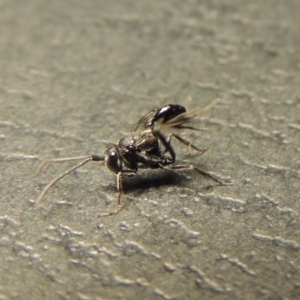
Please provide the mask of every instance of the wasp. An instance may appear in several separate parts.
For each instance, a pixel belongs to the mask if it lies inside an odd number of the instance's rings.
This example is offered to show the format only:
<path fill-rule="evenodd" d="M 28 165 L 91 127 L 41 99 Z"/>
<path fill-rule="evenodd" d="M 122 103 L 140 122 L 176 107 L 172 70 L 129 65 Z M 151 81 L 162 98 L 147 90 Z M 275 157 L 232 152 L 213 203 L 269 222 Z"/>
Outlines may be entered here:
<path fill-rule="evenodd" d="M 117 143 L 111 143 L 105 146 L 104 155 L 92 155 L 62 158 L 48 159 L 44 160 L 40 166 L 38 172 L 47 165 L 53 163 L 77 160 L 81 160 L 81 162 L 55 178 L 45 187 L 37 199 L 36 204 L 40 203 L 49 189 L 58 181 L 67 175 L 91 161 L 104 161 L 108 169 L 117 175 L 118 205 L 120 207 L 123 190 L 123 178 L 135 176 L 139 169 L 144 169 L 148 168 L 153 169 L 184 170 L 190 169 L 195 171 L 199 174 L 211 179 L 220 185 L 232 185 L 216 178 L 216 177 L 192 164 L 184 165 L 176 165 L 176 154 L 170 140 L 174 138 L 186 146 L 203 154 L 207 149 L 199 149 L 188 141 L 172 131 L 167 137 L 162 132 L 168 129 L 177 130 L 189 129 L 192 130 L 207 130 L 193 127 L 188 124 L 195 118 L 210 110 L 219 101 L 216 99 L 203 108 L 189 112 L 183 106 L 176 104 L 170 104 L 158 107 L 150 111 L 135 124 L 127 133 L 119 139 Z"/>

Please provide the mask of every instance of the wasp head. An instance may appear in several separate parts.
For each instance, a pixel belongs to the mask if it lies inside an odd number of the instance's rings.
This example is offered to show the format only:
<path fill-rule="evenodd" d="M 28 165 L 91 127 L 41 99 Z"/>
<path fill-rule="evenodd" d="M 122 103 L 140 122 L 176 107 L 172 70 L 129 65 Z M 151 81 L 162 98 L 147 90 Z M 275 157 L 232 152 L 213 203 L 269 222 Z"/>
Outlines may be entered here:
<path fill-rule="evenodd" d="M 122 166 L 120 154 L 118 148 L 119 147 L 115 144 L 108 144 L 106 147 L 104 154 L 105 156 L 105 161 L 108 168 L 113 172 L 117 174 L 118 173 L 122 170 Z"/>

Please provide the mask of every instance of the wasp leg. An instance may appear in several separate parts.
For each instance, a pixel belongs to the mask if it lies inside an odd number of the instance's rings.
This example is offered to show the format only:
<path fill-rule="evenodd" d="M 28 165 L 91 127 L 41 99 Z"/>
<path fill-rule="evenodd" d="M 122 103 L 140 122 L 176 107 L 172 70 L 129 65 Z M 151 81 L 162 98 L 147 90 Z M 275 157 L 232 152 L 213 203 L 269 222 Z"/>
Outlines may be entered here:
<path fill-rule="evenodd" d="M 44 167 L 48 164 L 58 162 L 62 162 L 74 160 L 85 159 L 85 160 L 61 174 L 52 180 L 43 190 L 37 199 L 34 205 L 38 205 L 42 200 L 49 189 L 58 181 L 67 175 L 84 165 L 90 161 L 103 161 L 104 157 L 96 155 L 89 155 L 91 156 L 86 156 L 74 157 L 64 158 L 52 159 L 44 160 L 38 169 L 38 172 Z"/>
<path fill-rule="evenodd" d="M 118 196 L 118 206 L 120 206 L 121 198 L 122 193 L 123 195 L 123 186 L 122 181 L 123 177 L 132 177 L 136 175 L 136 171 L 130 170 L 122 170 L 124 171 L 120 171 L 117 175 L 117 182 Z"/>
<path fill-rule="evenodd" d="M 189 149 L 193 149 L 199 152 L 201 152 L 201 154 L 205 153 L 208 149 L 209 148 L 201 149 L 200 149 L 192 144 L 188 141 L 184 139 L 178 135 L 174 133 L 172 133 L 168 139 L 167 142 L 170 144 L 172 136 L 173 136 L 178 140 L 189 148 Z"/>
<path fill-rule="evenodd" d="M 218 183 L 219 185 L 224 186 L 229 186 L 234 184 L 230 183 L 224 182 L 216 178 L 216 177 L 209 173 L 205 171 L 204 171 L 197 167 L 193 165 L 176 165 L 174 166 L 163 166 L 161 167 L 165 169 L 178 170 L 193 170 L 197 172 L 197 173 L 201 175 L 209 178 Z"/>
<path fill-rule="evenodd" d="M 171 142 L 167 140 L 166 137 L 159 132 L 155 132 L 154 134 L 161 142 L 165 148 L 164 152 L 162 153 L 169 153 L 171 156 L 171 160 L 168 161 L 168 164 L 171 164 L 175 162 L 176 158 L 176 154 L 173 148 L 170 143 Z"/>
<path fill-rule="evenodd" d="M 132 177 L 136 175 L 136 171 L 130 170 L 123 170 L 117 174 L 117 180 L 118 196 L 118 207 L 115 211 L 106 213 L 101 215 L 99 215 L 99 217 L 108 216 L 112 216 L 117 214 L 122 210 L 123 206 L 121 206 L 121 196 L 123 193 L 123 188 L 122 181 L 123 177 Z"/>

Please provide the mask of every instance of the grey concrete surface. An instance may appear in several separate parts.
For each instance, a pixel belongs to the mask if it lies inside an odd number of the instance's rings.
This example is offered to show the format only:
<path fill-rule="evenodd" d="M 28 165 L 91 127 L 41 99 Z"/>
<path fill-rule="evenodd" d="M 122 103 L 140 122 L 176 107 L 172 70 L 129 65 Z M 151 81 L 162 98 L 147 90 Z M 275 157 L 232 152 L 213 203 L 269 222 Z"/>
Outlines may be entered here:
<path fill-rule="evenodd" d="M 296 0 L 237 1 L 233 0 L 215 1 L 136 1 L 84 1 L 0 0 L 0 7 L 0 233 L 0 299 L 300 299 L 299 161 L 300 143 L 300 17 L 300 2 Z M 141 171 L 137 177 L 125 180 L 124 209 L 115 217 L 100 217 L 116 208 L 116 177 L 98 163 L 90 163 L 62 180 L 51 189 L 39 207 L 34 206 L 35 199 L 49 181 L 72 165 L 68 163 L 49 166 L 38 175 L 34 173 L 44 158 L 103 153 L 105 142 L 115 142 L 146 112 L 159 104 L 179 103 L 189 108 L 200 108 L 217 97 L 221 99 L 216 107 L 197 121 L 195 125 L 214 129 L 208 132 L 185 132 L 183 136 L 200 147 L 211 147 L 204 155 L 189 151 L 174 141 L 179 160 L 192 162 L 222 179 L 233 181 L 233 186 L 223 188 L 192 172 Z"/>

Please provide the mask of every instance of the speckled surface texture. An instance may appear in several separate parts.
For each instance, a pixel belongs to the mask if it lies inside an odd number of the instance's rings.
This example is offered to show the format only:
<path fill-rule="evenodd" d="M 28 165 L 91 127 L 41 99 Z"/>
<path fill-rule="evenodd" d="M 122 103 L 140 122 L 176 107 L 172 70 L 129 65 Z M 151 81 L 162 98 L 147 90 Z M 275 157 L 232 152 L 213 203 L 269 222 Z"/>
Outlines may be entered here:
<path fill-rule="evenodd" d="M 299 299 L 300 287 L 299 155 L 300 151 L 300 4 L 298 0 L 268 1 L 178 1 L 84 1 L 0 0 L 0 237 L 0 299 Z M 117 216 L 105 217 L 101 215 L 116 208 L 116 177 L 98 163 L 90 163 L 62 180 L 51 189 L 39 207 L 34 206 L 35 199 L 49 181 L 69 167 L 70 163 L 51 165 L 36 177 L 35 172 L 43 158 L 103 153 L 105 143 L 117 141 L 143 114 L 160 104 L 179 103 L 189 108 L 200 108 L 217 97 L 221 99 L 217 106 L 195 124 L 214 129 L 208 132 L 185 132 L 183 136 L 201 148 L 210 147 L 202 157 L 173 141 L 179 160 L 192 162 L 219 177 L 233 181 L 234 186 L 222 187 L 192 172 L 141 171 L 137 177 L 125 180 L 124 208 Z"/>

